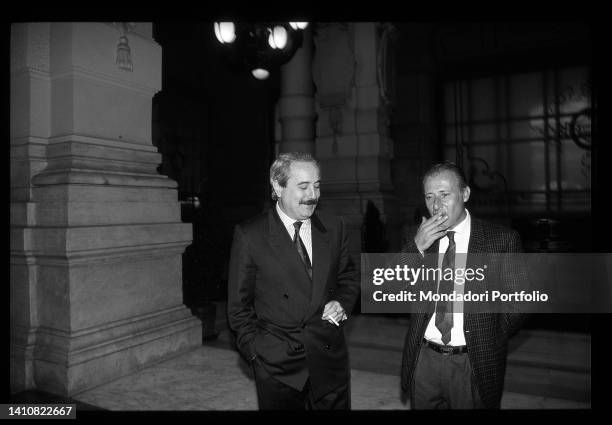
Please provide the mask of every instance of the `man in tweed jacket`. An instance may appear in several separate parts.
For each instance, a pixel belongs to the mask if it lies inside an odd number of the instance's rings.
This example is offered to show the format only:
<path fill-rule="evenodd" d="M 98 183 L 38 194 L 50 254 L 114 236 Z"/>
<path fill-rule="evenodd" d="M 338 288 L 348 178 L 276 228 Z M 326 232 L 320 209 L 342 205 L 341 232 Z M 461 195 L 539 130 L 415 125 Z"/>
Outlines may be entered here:
<path fill-rule="evenodd" d="M 524 316 L 516 313 L 453 313 L 452 329 L 444 337 L 436 325 L 435 312 L 412 314 L 404 344 L 401 375 L 402 390 L 410 397 L 412 409 L 463 409 L 482 408 L 495 409 L 500 407 L 506 364 L 508 338 L 519 329 Z M 458 253 L 486 253 L 522 252 L 520 237 L 515 231 L 471 217 L 465 206 L 470 194 L 463 171 L 453 163 L 445 162 L 433 166 L 423 176 L 423 185 L 426 205 L 431 217 L 427 219 L 423 217 L 419 228 L 406 239 L 401 251 L 409 253 L 438 253 L 442 255 L 452 243 Z M 518 280 L 527 277 L 519 273 L 505 273 L 501 278 L 506 287 L 516 287 Z"/>

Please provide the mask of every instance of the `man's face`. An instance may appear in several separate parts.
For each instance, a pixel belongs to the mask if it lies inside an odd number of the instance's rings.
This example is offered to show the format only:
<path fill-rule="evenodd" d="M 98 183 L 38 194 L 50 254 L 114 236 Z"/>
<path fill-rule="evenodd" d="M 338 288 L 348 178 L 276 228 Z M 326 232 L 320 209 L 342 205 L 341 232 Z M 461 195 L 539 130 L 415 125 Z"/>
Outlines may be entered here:
<path fill-rule="evenodd" d="M 288 216 L 295 220 L 303 220 L 307 219 L 313 214 L 320 195 L 320 175 L 318 167 L 314 163 L 306 162 L 293 162 L 290 167 L 289 178 L 285 187 L 280 186 L 275 180 L 273 183 L 273 187 L 277 196 L 280 207 Z"/>
<path fill-rule="evenodd" d="M 428 210 L 432 216 L 439 212 L 448 216 L 448 219 L 445 224 L 449 230 L 451 229 L 463 220 L 466 215 L 464 203 L 468 201 L 470 193 L 469 186 L 462 190 L 460 187 L 459 180 L 454 173 L 448 171 L 444 171 L 437 174 L 427 177 L 424 183 L 424 188 L 425 202 Z"/>

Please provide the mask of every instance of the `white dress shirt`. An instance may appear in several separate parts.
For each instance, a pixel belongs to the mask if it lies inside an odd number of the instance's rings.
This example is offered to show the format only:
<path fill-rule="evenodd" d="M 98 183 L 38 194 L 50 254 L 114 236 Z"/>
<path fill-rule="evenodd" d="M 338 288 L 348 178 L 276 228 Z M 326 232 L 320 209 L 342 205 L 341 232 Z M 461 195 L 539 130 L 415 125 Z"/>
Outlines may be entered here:
<path fill-rule="evenodd" d="M 469 213 L 466 208 L 466 217 L 457 225 L 452 229 L 448 229 L 455 231 L 454 238 L 456 246 L 456 254 L 467 254 L 468 245 L 471 231 L 471 219 Z M 463 313 L 453 312 L 453 327 L 451 330 L 451 339 L 448 345 L 457 346 L 466 345 L 465 337 L 463 327 Z M 435 312 L 430 320 L 425 333 L 425 339 L 440 344 L 444 345 L 441 338 L 441 333 L 435 325 Z M 438 267 L 441 267 L 442 261 L 449 244 L 449 240 L 446 235 L 439 240 L 439 248 Z M 465 269 L 467 255 L 456 255 L 455 262 L 455 269 Z M 461 310 L 462 306 L 457 306 L 462 302 L 455 302 L 453 306 L 453 311 Z M 463 288 L 465 285 L 455 285 L 456 288 Z"/>
<path fill-rule="evenodd" d="M 280 218 L 289 234 L 292 241 L 295 233 L 295 228 L 293 224 L 297 221 L 301 221 L 302 223 L 299 232 L 300 237 L 302 240 L 307 251 L 312 266 L 313 263 L 312 248 L 311 223 L 310 218 L 305 220 L 295 220 L 291 218 L 281 210 L 278 201 L 276 204 L 276 209 L 278 213 Z"/>

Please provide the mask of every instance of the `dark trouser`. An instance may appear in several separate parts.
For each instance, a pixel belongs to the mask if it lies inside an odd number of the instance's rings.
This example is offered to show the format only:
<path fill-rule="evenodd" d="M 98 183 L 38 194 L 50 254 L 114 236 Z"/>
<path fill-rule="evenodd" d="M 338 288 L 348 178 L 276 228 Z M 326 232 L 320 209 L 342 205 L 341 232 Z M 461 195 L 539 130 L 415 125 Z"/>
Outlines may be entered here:
<path fill-rule="evenodd" d="M 271 376 L 261 365 L 257 359 L 253 364 L 259 408 L 261 410 L 274 410 L 278 409 L 295 410 L 350 410 L 350 403 L 349 386 L 348 382 L 344 385 L 319 399 L 315 400 L 309 380 L 302 391 L 293 388 L 279 381 Z"/>
<path fill-rule="evenodd" d="M 450 355 L 439 353 L 422 344 L 414 373 L 413 386 L 411 393 L 411 409 L 475 409 L 484 408 L 479 396 L 473 377 L 471 364 L 467 353 Z"/>

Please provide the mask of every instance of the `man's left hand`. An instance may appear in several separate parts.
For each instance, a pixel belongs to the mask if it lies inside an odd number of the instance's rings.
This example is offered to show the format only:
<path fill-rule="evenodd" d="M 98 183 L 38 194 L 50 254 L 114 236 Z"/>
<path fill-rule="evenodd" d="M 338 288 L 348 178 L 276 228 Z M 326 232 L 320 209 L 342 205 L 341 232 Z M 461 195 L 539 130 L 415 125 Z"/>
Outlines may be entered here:
<path fill-rule="evenodd" d="M 348 319 L 344 309 L 338 301 L 333 300 L 329 302 L 325 305 L 322 317 L 322 320 L 327 320 L 331 323 L 338 325 L 342 321 Z"/>

